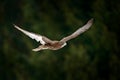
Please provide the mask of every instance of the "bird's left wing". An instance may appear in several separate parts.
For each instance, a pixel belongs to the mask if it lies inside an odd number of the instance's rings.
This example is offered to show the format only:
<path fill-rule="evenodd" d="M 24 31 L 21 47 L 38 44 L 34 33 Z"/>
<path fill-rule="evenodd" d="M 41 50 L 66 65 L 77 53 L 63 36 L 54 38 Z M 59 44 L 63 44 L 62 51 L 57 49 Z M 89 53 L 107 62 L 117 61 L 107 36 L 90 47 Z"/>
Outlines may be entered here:
<path fill-rule="evenodd" d="M 15 25 L 14 26 L 14 27 L 22 32 L 31 38 L 37 40 L 35 41 L 39 42 L 44 45 L 45 44 L 49 42 L 53 42 L 51 40 L 44 36 L 42 36 L 38 34 L 33 33 L 22 29 L 19 27 Z M 44 37 L 44 41 L 43 39 Z"/>
<path fill-rule="evenodd" d="M 62 42 L 65 42 L 76 37 L 82 33 L 88 30 L 91 26 L 93 22 L 93 18 L 91 19 L 82 27 L 77 30 L 72 34 L 68 36 L 63 38 L 64 39 L 59 40 Z"/>

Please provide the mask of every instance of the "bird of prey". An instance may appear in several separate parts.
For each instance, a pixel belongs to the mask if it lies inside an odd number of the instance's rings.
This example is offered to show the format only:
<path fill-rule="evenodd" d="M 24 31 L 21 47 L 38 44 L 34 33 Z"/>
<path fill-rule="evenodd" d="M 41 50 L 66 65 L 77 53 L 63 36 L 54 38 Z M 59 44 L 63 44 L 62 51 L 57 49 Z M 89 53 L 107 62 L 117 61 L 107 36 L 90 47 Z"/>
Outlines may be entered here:
<path fill-rule="evenodd" d="M 27 31 L 23 29 L 22 29 L 14 24 L 14 27 L 22 32 L 31 38 L 37 40 L 35 41 L 40 42 L 41 45 L 38 47 L 34 49 L 31 50 L 36 51 L 38 51 L 46 49 L 55 50 L 57 50 L 63 48 L 65 45 L 66 47 L 66 42 L 76 37 L 82 33 L 88 30 L 91 26 L 93 22 L 93 18 L 91 19 L 82 27 L 81 27 L 73 33 L 70 35 L 66 37 L 65 37 L 59 41 L 55 40 L 51 40 L 48 38 L 42 35 L 41 35 Z"/>

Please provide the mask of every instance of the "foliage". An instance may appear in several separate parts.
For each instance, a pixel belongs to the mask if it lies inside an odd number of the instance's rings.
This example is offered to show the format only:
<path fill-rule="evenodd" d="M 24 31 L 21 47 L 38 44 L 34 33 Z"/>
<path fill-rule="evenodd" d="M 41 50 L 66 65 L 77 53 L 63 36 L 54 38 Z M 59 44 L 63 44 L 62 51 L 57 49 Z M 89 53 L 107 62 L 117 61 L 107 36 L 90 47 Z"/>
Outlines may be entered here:
<path fill-rule="evenodd" d="M 120 79 L 119 75 L 120 69 L 120 62 L 119 47 L 120 49 L 119 42 L 119 27 L 120 11 L 119 7 L 120 7 L 118 0 L 92 0 L 88 1 L 84 0 L 59 0 L 61 1 L 53 0 L 23 0 L 19 1 L 15 0 L 4 0 L 0 2 L 0 27 L 1 25 L 0 34 L 0 44 L 1 42 L 0 49 L 0 80 L 116 80 Z M 13 27 L 13 23 L 17 25 L 22 27 L 23 29 L 44 35 L 52 39 L 56 39 L 60 40 L 61 38 L 70 34 L 78 28 L 86 23 L 92 16 L 94 19 L 94 23 L 91 29 L 85 33 L 74 39 L 69 42 L 67 46 L 57 51 L 52 51 L 48 50 L 37 52 L 32 52 L 31 49 L 38 46 L 38 43 L 24 35 Z"/>

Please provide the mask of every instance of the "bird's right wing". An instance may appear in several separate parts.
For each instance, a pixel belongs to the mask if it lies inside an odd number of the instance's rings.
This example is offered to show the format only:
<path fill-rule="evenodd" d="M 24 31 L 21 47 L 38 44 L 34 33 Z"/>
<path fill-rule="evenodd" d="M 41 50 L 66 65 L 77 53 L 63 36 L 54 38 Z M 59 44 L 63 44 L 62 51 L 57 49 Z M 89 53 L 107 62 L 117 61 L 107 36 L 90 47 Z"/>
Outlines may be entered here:
<path fill-rule="evenodd" d="M 24 30 L 19 27 L 15 25 L 14 26 L 14 27 L 25 34 L 31 38 L 37 40 L 35 41 L 39 42 L 44 45 L 44 44 L 49 43 L 53 42 L 52 41 L 46 37 L 44 36 L 40 36 L 42 35 L 37 34 Z"/>
<path fill-rule="evenodd" d="M 68 36 L 63 38 L 63 39 L 59 41 L 64 42 L 65 42 L 76 37 L 82 33 L 88 30 L 91 26 L 93 22 L 93 18 L 91 19 L 82 27 L 77 30 L 72 34 Z"/>

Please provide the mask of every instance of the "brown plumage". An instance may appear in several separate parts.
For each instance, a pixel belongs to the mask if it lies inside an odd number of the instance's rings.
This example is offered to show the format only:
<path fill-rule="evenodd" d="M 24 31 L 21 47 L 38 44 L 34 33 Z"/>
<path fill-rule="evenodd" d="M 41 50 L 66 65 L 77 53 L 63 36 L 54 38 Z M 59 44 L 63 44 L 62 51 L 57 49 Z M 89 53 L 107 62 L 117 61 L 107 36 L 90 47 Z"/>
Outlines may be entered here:
<path fill-rule="evenodd" d="M 88 30 L 91 26 L 93 22 L 93 19 L 90 20 L 82 27 L 77 30 L 72 34 L 66 37 L 65 37 L 59 41 L 53 40 L 51 40 L 44 36 L 30 32 L 27 31 L 22 29 L 15 25 L 14 26 L 14 27 L 22 32 L 31 38 L 36 40 L 36 41 L 41 43 L 41 45 L 37 48 L 33 49 L 33 51 L 38 51 L 46 49 L 55 50 L 57 50 L 64 47 L 66 44 L 66 42 L 76 37 L 82 33 Z"/>

